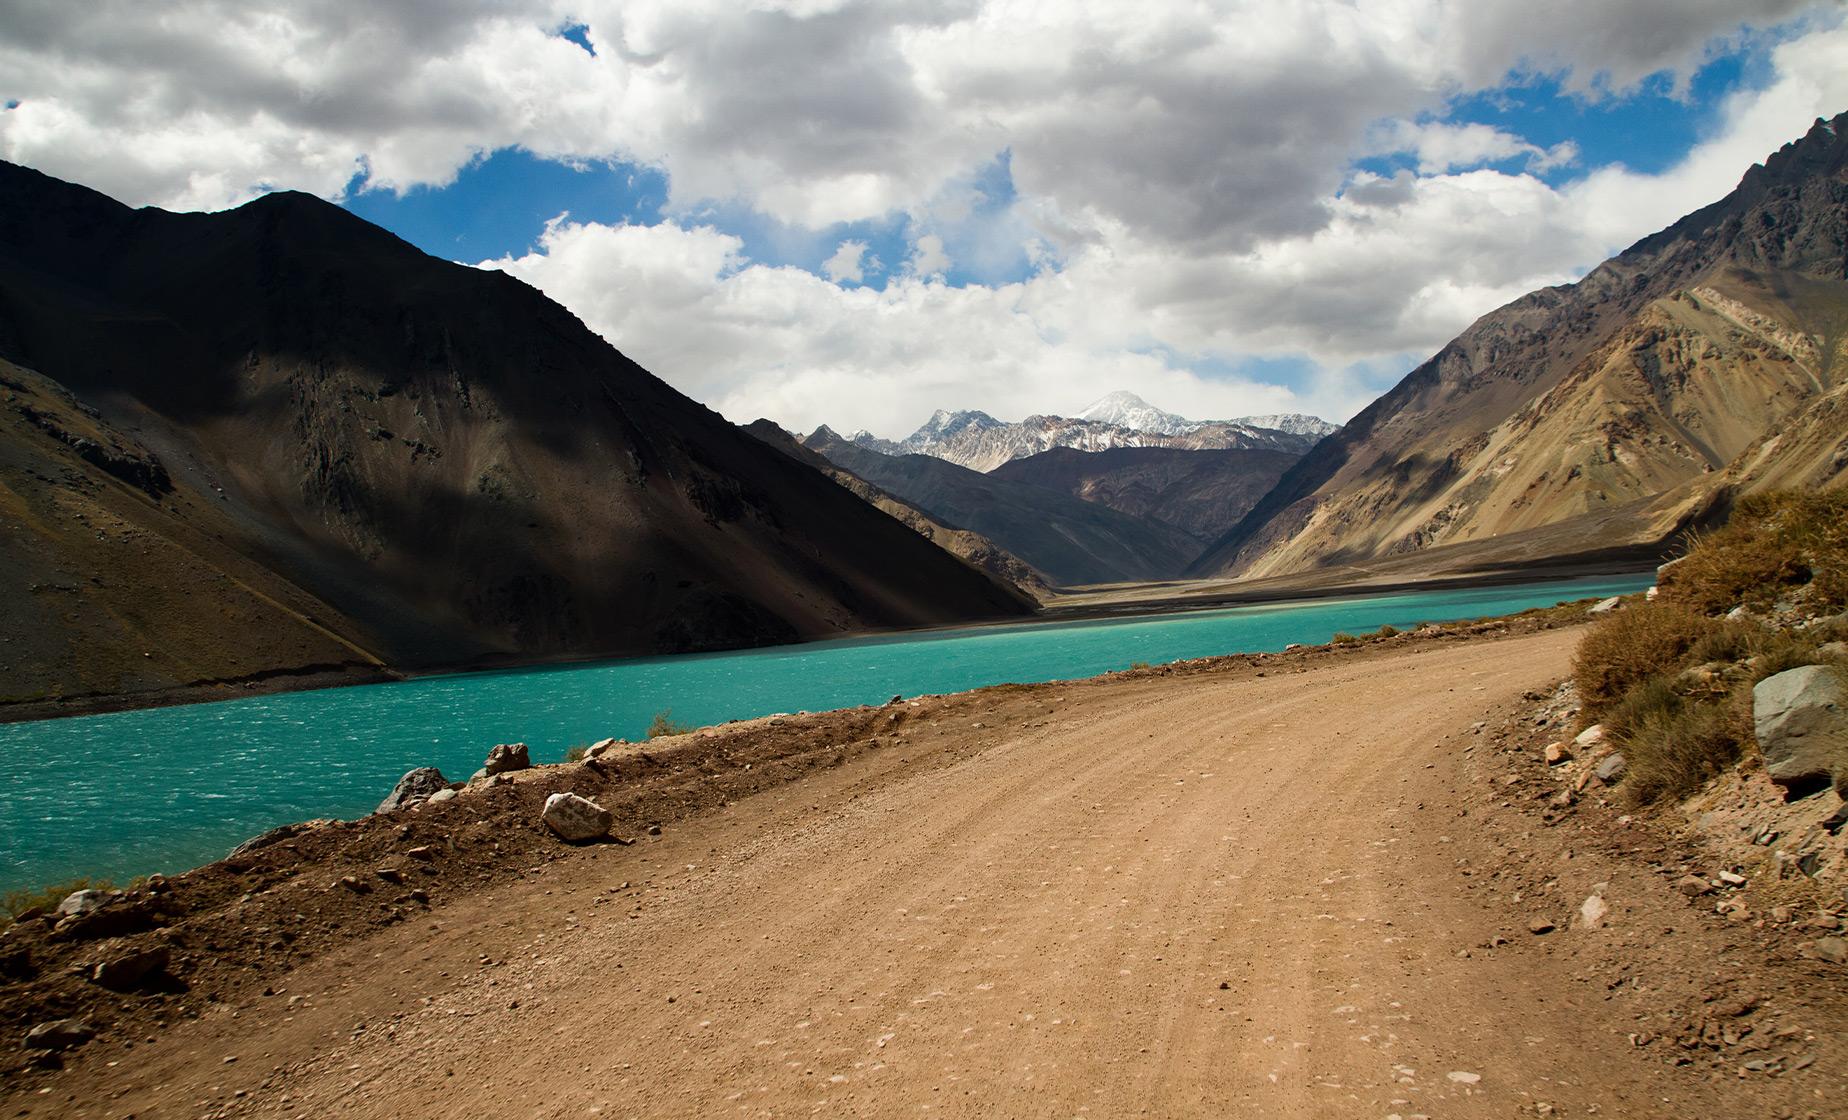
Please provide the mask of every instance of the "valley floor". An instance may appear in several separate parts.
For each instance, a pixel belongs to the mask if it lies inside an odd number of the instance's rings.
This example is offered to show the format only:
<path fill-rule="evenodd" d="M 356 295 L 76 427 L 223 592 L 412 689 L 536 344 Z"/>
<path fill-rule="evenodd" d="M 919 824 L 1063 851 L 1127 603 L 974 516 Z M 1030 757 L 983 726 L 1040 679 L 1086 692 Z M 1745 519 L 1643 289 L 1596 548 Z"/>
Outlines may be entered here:
<path fill-rule="evenodd" d="M 56 1074 L 19 1073 L 5 1100 L 7 1116 L 610 1117 L 821 1115 L 1334 1117 L 1841 1116 L 1848 1112 L 1841 996 L 1804 997 L 1810 963 L 1762 952 L 1749 929 L 1689 903 L 1648 867 L 1688 858 L 1676 841 L 1595 804 L 1542 823 L 1545 772 L 1513 728 L 1566 673 L 1577 629 L 1462 641 L 1378 643 L 1368 649 L 984 692 L 930 703 L 898 731 L 802 779 L 696 813 L 635 844 L 542 854 L 511 834 L 504 878 L 282 972 L 219 977 L 219 1003 L 130 1050 L 105 1034 Z M 1776 1026 L 1810 1064 L 1776 1078 L 1676 1045 L 1673 1026 L 1737 995 L 1753 1000 L 1762 1038 Z M 1612 908 L 1608 929 L 1574 929 L 1571 917 L 1599 882 Z"/>

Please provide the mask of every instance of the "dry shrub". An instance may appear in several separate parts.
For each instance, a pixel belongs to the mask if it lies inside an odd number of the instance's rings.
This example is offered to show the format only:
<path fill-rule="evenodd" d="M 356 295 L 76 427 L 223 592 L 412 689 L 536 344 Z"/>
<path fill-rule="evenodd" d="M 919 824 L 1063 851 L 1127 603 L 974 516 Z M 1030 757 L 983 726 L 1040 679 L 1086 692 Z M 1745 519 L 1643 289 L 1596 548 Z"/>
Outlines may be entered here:
<path fill-rule="evenodd" d="M 651 739 L 684 735 L 698 729 L 697 725 L 682 723 L 673 719 L 671 707 L 655 714 L 646 732 L 646 738 Z"/>
<path fill-rule="evenodd" d="M 1674 674 L 1694 662 L 1689 655 L 1696 647 L 1715 638 L 1726 624 L 1679 606 L 1658 602 L 1633 604 L 1599 621 L 1581 642 L 1574 656 L 1573 675 L 1586 707 L 1596 715 L 1622 700 L 1627 693 L 1658 674 Z"/>
<path fill-rule="evenodd" d="M 1726 527 L 1696 539 L 1687 555 L 1662 573 L 1660 599 L 1703 614 L 1723 613 L 1740 604 L 1763 611 L 1794 587 L 1807 584 L 1816 606 L 1837 611 L 1848 609 L 1848 488 L 1825 491 L 1787 491 L 1748 496 L 1740 501 Z"/>
<path fill-rule="evenodd" d="M 0 911 L 9 923 L 12 916 L 34 909 L 50 911 L 56 907 L 70 894 L 83 889 L 113 890 L 115 885 L 107 880 L 87 877 L 80 877 L 35 889 L 21 889 L 7 892 L 0 896 Z"/>
<path fill-rule="evenodd" d="M 1625 792 L 1636 803 L 1647 804 L 1664 797 L 1685 797 L 1738 761 L 1750 736 L 1749 708 L 1743 709 L 1734 696 L 1712 701 L 1683 697 L 1658 681 L 1635 691 L 1622 706 L 1622 717 L 1630 725 L 1614 736 L 1627 762 Z"/>

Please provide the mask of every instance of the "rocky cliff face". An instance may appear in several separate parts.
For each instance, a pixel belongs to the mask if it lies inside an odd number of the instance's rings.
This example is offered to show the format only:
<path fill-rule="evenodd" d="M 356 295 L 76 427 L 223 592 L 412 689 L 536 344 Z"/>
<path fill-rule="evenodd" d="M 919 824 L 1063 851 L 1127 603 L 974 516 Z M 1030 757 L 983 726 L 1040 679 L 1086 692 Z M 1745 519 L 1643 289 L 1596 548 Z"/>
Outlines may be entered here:
<path fill-rule="evenodd" d="M 1538 291 L 1484 317 L 1339 432 L 1317 445 L 1257 507 L 1194 564 L 1194 574 L 1264 576 L 1538 531 L 1552 554 L 1660 542 L 1742 489 L 1771 485 L 1826 485 L 1842 476 L 1848 430 L 1829 431 L 1828 417 L 1839 416 L 1844 326 L 1848 326 L 1848 113 L 1811 131 L 1747 173 L 1734 193 L 1606 261 L 1577 284 Z"/>
<path fill-rule="evenodd" d="M 7 598 L 0 631 L 30 635 L 34 651 L 3 669 L 7 697 L 155 689 L 212 678 L 295 671 L 304 664 L 431 665 L 494 658 L 704 649 L 1020 613 L 1017 598 L 806 466 L 770 449 L 634 365 L 559 306 L 510 277 L 438 261 L 331 205 L 300 194 L 276 194 L 219 215 L 136 210 L 26 169 L 0 163 L 0 355 L 8 364 L 0 503 L 13 522 L 0 542 L 0 570 L 56 573 L 45 587 L 105 582 L 134 611 L 59 610 L 43 591 Z M 97 533 L 121 547 L 109 565 L 59 518 L 106 516 Z M 111 650 L 134 670 L 80 679 L 67 667 Z M 299 621 L 262 632 L 276 607 Z"/>

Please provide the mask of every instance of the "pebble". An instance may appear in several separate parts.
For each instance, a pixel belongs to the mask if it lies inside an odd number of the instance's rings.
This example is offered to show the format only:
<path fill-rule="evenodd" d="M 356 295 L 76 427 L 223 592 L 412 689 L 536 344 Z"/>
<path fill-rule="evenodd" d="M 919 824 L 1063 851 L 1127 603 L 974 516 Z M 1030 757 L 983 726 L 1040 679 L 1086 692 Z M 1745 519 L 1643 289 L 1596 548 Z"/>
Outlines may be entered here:
<path fill-rule="evenodd" d="M 1554 923 L 1544 918 L 1536 918 L 1529 922 L 1528 929 L 1533 935 L 1543 935 L 1554 931 L 1556 927 Z"/>

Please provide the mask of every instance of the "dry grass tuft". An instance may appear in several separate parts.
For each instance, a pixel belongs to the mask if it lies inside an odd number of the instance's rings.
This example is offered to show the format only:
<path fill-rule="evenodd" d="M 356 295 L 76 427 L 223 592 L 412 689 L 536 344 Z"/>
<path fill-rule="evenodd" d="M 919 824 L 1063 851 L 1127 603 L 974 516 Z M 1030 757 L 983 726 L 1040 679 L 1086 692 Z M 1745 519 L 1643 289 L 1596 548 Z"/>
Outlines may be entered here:
<path fill-rule="evenodd" d="M 1573 672 L 1588 721 L 1605 723 L 1629 764 L 1624 789 L 1636 803 L 1687 795 L 1743 757 L 1752 744 L 1751 689 L 1759 680 L 1820 659 L 1818 648 L 1841 628 L 1824 624 L 1803 629 L 1718 618 L 1739 606 L 1760 614 L 1824 616 L 1848 609 L 1848 490 L 1817 493 L 1783 492 L 1742 499 L 1727 527 L 1696 540 L 1688 554 L 1661 573 L 1657 600 L 1636 602 L 1598 622 L 1575 652 Z M 1686 673 L 1696 666 L 1713 666 L 1707 673 Z"/>

